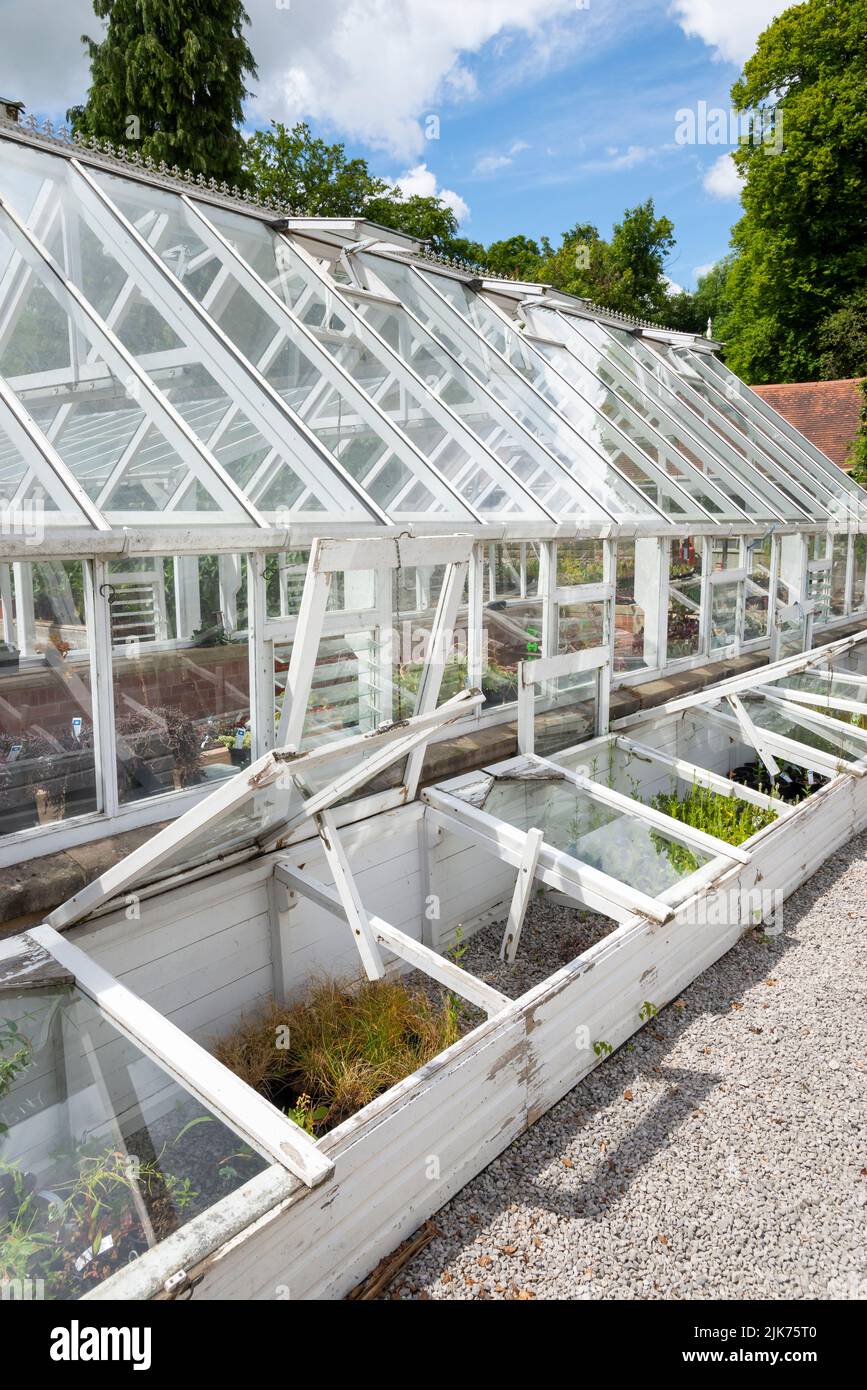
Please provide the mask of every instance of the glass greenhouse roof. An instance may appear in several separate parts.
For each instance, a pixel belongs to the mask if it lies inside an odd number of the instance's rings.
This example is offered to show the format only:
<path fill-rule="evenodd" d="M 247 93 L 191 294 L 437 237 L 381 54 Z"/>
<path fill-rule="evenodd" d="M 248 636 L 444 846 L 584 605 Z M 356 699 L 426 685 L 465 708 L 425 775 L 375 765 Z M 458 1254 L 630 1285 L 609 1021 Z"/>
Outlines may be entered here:
<path fill-rule="evenodd" d="M 852 511 L 861 493 L 839 470 L 692 338 L 629 327 L 540 287 L 475 279 L 470 271 L 444 266 L 369 224 L 288 219 L 220 190 L 122 162 L 5 122 L 0 133 L 0 509 L 40 509 L 46 530 L 243 526 L 263 530 L 304 523 L 323 533 L 338 528 L 364 534 L 387 527 L 463 531 L 492 527 L 608 531 L 613 527 L 663 534 L 671 528 L 806 526 Z"/>

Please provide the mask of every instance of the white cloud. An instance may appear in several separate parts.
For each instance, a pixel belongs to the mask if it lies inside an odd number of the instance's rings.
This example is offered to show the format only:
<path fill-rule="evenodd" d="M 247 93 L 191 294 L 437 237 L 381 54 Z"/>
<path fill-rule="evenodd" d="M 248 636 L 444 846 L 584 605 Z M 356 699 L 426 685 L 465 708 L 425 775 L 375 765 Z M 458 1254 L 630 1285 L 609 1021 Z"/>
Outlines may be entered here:
<path fill-rule="evenodd" d="M 513 161 L 511 156 L 497 155 L 488 155 L 477 160 L 473 170 L 474 174 L 491 174 L 511 165 Z"/>
<path fill-rule="evenodd" d="M 59 5 L 56 0 L 0 0 L 0 30 L 3 34 L 6 57 L 0 81 L 3 96 L 23 101 L 32 114 L 59 116 L 71 105 L 76 104 L 84 98 L 89 80 L 89 62 L 80 38 L 85 33 L 97 40 L 102 35 L 102 23 L 95 17 L 91 0 L 65 0 Z"/>
<path fill-rule="evenodd" d="M 664 281 L 666 286 L 666 290 L 669 296 L 675 296 L 684 292 L 684 287 L 680 284 L 667 276 L 663 276 Z"/>
<path fill-rule="evenodd" d="M 525 151 L 532 148 L 528 141 L 516 139 L 510 147 L 507 154 L 492 154 L 479 157 L 474 166 L 473 173 L 479 175 L 487 175 L 495 173 L 504 168 L 511 166 L 515 158 Z"/>
<path fill-rule="evenodd" d="M 618 147 L 606 147 L 606 158 L 588 161 L 582 166 L 587 171 L 617 171 L 631 169 L 653 157 L 656 152 L 653 148 L 631 144 L 626 150 L 620 151 Z"/>
<path fill-rule="evenodd" d="M 711 197 L 722 200 L 734 200 L 739 198 L 743 185 L 743 180 L 730 154 L 726 153 L 717 158 L 705 173 L 702 186 Z"/>
<path fill-rule="evenodd" d="M 718 263 L 716 261 L 696 266 L 692 272 L 693 278 L 696 283 L 712 271 Z"/>
<path fill-rule="evenodd" d="M 394 181 L 406 196 L 437 197 L 454 212 L 458 222 L 467 222 L 470 217 L 470 209 L 464 199 L 455 191 L 438 186 L 436 175 L 423 163 L 419 163 Z"/>
<path fill-rule="evenodd" d="M 773 19 L 792 6 L 792 0 L 672 0 L 671 9 L 687 37 L 699 37 L 711 48 L 716 59 L 735 63 L 741 66 L 754 51 L 757 38 Z"/>
<path fill-rule="evenodd" d="M 277 8 L 272 0 L 246 0 L 252 23 L 252 46 L 258 60 L 260 74 L 252 110 L 256 119 L 292 121 L 306 117 L 329 125 L 349 137 L 404 158 L 418 158 L 424 149 L 424 118 L 446 104 L 472 99 L 476 94 L 476 77 L 468 61 L 492 39 L 518 31 L 525 47 L 528 39 L 536 40 L 551 23 L 568 15 L 579 28 L 582 18 L 573 0 L 314 0 L 291 0 L 291 8 Z"/>

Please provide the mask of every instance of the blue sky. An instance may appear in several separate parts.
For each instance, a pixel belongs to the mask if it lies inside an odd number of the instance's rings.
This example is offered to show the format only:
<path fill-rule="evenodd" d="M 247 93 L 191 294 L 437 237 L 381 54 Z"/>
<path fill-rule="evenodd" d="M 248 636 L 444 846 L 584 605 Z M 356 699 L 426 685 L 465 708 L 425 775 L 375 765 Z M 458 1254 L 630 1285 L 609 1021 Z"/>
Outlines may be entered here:
<path fill-rule="evenodd" d="M 375 171 L 416 191 L 441 193 L 461 215 L 462 232 L 484 243 L 519 232 L 554 239 L 576 222 L 592 222 L 607 236 L 614 220 L 649 195 L 675 225 L 677 244 L 667 268 L 673 282 L 692 288 L 698 271 L 725 253 L 740 203 L 732 166 L 722 145 L 676 143 L 677 111 L 730 106 L 729 91 L 762 28 L 787 6 L 784 0 L 456 0 L 246 0 L 251 19 L 250 42 L 259 67 L 255 99 L 248 104 L 248 125 L 307 118 L 315 131 L 365 157 Z M 0 67 L 0 89 L 40 115 L 58 116 L 87 89 L 87 67 L 79 42 L 80 33 L 100 34 L 89 0 L 36 0 L 0 0 L 0 22 L 8 42 Z"/>

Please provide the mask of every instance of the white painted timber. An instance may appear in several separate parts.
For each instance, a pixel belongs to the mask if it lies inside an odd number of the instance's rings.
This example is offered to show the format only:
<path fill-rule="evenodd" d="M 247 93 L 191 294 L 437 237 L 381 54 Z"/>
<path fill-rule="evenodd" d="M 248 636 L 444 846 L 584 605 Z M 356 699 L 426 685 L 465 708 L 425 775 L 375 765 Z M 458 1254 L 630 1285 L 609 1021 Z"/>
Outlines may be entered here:
<path fill-rule="evenodd" d="M 47 925 L 30 929 L 28 936 L 52 954 L 58 962 L 73 973 L 80 988 L 93 999 L 112 1021 L 231 1126 L 250 1138 L 255 1145 L 312 1187 L 333 1175 L 333 1164 L 319 1149 L 314 1141 L 300 1128 L 148 1004 L 131 993 L 85 953 Z"/>

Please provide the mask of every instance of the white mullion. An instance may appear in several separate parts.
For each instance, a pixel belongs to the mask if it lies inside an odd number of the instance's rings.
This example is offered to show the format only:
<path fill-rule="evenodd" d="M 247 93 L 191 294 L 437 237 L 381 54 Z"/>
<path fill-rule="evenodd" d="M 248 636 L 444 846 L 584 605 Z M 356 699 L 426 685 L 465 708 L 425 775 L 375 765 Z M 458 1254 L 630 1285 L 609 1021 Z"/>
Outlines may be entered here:
<path fill-rule="evenodd" d="M 316 567 L 320 548 L 314 543 L 311 554 L 297 621 L 297 630 L 303 634 L 303 640 L 293 642 L 276 740 L 277 746 L 295 751 L 300 748 L 312 681 L 318 655 L 324 619 L 331 587 L 332 573 L 319 571 Z"/>
<path fill-rule="evenodd" d="M 217 462 L 210 456 L 174 406 L 139 365 L 135 358 L 112 333 L 76 286 L 69 280 L 4 200 L 0 197 L 0 206 L 15 235 L 43 265 L 45 284 L 57 299 L 65 313 L 69 314 L 68 301 L 72 302 L 89 323 L 106 363 L 120 380 L 130 376 L 138 383 L 150 409 L 160 421 L 163 431 L 176 451 L 220 504 L 231 509 L 240 509 L 258 526 L 267 529 L 267 525 Z"/>
<path fill-rule="evenodd" d="M 425 272 L 413 265 L 412 273 L 425 285 L 441 306 L 439 318 L 456 319 L 461 326 L 465 339 L 475 337 L 477 347 L 483 346 L 491 353 L 491 361 L 505 367 L 510 385 L 518 385 L 518 394 L 523 395 L 525 404 L 527 395 L 532 395 L 535 404 L 526 406 L 532 415 L 544 425 L 548 417 L 553 416 L 577 440 L 579 460 L 582 449 L 594 454 L 603 468 L 618 477 L 629 495 L 641 500 L 668 528 L 671 519 L 590 441 L 583 436 L 575 425 L 527 379 L 511 364 L 506 356 L 495 349 L 486 340 L 436 286 Z M 599 500 L 580 482 L 580 478 L 548 448 L 546 444 L 524 426 L 528 434 L 551 460 L 556 472 L 566 476 L 593 500 L 595 506 L 612 515 L 607 506 Z M 608 487 L 603 477 L 602 485 Z M 448 312 L 444 317 L 443 308 Z"/>
<path fill-rule="evenodd" d="M 819 486 L 827 493 L 829 501 L 834 499 L 835 493 L 830 479 L 826 480 L 817 477 L 814 469 L 810 469 L 796 459 L 771 436 L 761 420 L 753 417 L 755 413 L 750 401 L 740 396 L 730 400 L 721 388 L 715 374 L 706 370 L 699 354 L 687 349 L 689 365 L 696 370 L 715 399 L 724 398 L 746 422 L 748 427 L 759 432 L 763 439 L 757 440 L 746 429 L 741 431 L 752 447 L 761 450 L 767 449 L 779 469 L 809 498 L 811 487 Z M 718 407 L 714 407 L 726 418 L 725 413 Z M 793 479 L 789 469 L 796 475 Z M 827 510 L 827 501 L 822 506 Z"/>
<path fill-rule="evenodd" d="M 814 707 L 819 711 L 835 708 L 845 713 L 852 713 L 867 718 L 867 703 L 853 700 L 847 697 L 834 696 L 830 691 L 826 694 L 781 686 L 758 685 L 755 689 L 756 693 L 766 696 L 776 703 L 785 702 Z M 835 724 L 840 723 L 845 730 L 855 727 L 834 719 Z"/>
<path fill-rule="evenodd" d="M 395 452 L 414 473 L 421 469 L 421 475 L 430 488 L 444 490 L 451 501 L 457 503 L 462 513 L 466 512 L 477 521 L 482 521 L 427 461 L 411 440 L 369 399 L 342 365 L 323 348 L 309 328 L 240 255 L 198 206 L 184 195 L 184 202 L 208 233 L 232 260 L 239 282 L 247 284 L 248 291 L 260 297 L 264 294 L 280 313 L 286 315 L 309 348 L 312 358 L 323 375 L 338 392 L 342 392 L 354 401 L 356 409 L 374 433 L 385 430 Z M 357 488 L 352 475 L 341 469 L 341 474 Z M 382 512 L 382 519 L 388 519 Z"/>
<path fill-rule="evenodd" d="M 452 647 L 458 611 L 463 597 L 468 571 L 468 562 L 448 565 L 444 578 L 431 633 L 428 654 L 420 680 L 416 700 L 415 715 L 423 715 L 436 708 L 450 651 Z M 426 749 L 422 747 L 411 754 L 407 763 L 404 779 L 408 801 L 414 800 L 422 770 Z"/>
<path fill-rule="evenodd" d="M 534 516 L 541 510 L 551 520 L 559 519 L 533 497 L 519 478 L 514 475 L 493 455 L 484 442 L 464 424 L 459 414 L 425 383 L 410 363 L 405 361 L 336 287 L 324 279 L 319 268 L 305 250 L 284 238 L 283 243 L 312 277 L 318 281 L 324 290 L 352 320 L 360 341 L 381 360 L 386 359 L 399 380 L 421 398 L 432 417 L 451 433 L 457 430 L 458 440 L 470 456 L 477 455 L 480 449 L 488 456 L 490 469 L 499 479 L 514 501 L 518 501 L 522 495 L 530 501 Z M 437 350 L 436 357 L 443 353 L 454 363 L 453 357 L 406 306 L 400 304 L 399 320 L 414 324 L 422 344 L 432 342 Z M 459 382 L 468 378 L 478 390 L 475 379 L 458 362 Z"/>
<path fill-rule="evenodd" d="M 661 357 L 657 358 L 659 369 L 666 373 L 666 379 L 656 374 L 656 359 L 653 370 L 638 356 L 633 357 L 614 336 L 610 326 L 600 322 L 596 325 L 601 329 L 616 355 L 609 360 L 612 366 L 630 383 L 629 374 L 621 364 L 624 357 L 641 378 L 646 375 L 651 379 L 657 391 L 671 398 L 671 407 L 640 383 L 631 383 L 634 389 L 643 390 L 648 399 L 673 422 L 678 431 L 694 441 L 698 452 L 707 452 L 739 491 L 748 493 L 761 508 L 770 512 L 777 521 L 785 522 L 787 509 L 792 504 L 780 494 L 776 502 L 769 500 L 764 490 L 780 493 L 772 480 L 761 477 L 761 490 L 743 470 L 749 466 L 749 460 L 738 452 L 727 434 L 721 434 L 704 419 L 704 410 L 715 413 L 701 397 L 702 413 L 692 412 L 696 420 L 682 418 L 684 405 L 668 382 L 672 378 L 685 388 L 686 384 Z M 572 332 L 593 351 L 599 351 L 581 331 L 580 323 L 564 315 L 558 315 Z M 567 349 L 578 360 L 582 360 L 577 352 L 566 343 Z"/>
<path fill-rule="evenodd" d="M 689 398 L 695 398 L 703 415 L 708 414 L 722 423 L 725 433 L 723 437 L 731 442 L 731 432 L 738 436 L 738 446 L 744 448 L 745 456 L 741 467 L 751 467 L 757 470 L 765 486 L 769 485 L 791 506 L 791 499 L 785 497 L 785 489 L 800 495 L 807 501 L 796 501 L 795 505 L 799 507 L 808 521 L 815 522 L 815 498 L 777 462 L 772 453 L 766 451 L 752 440 L 749 435 L 739 429 L 714 402 L 701 395 L 686 378 L 676 373 L 661 356 L 660 364 L 675 377 L 679 385 Z M 823 514 L 827 514 L 827 508 L 820 502 Z M 762 469 L 768 470 L 766 474 L 762 474 Z"/>
<path fill-rule="evenodd" d="M 390 519 L 366 497 L 302 421 L 297 418 L 280 395 L 239 350 L 129 222 L 84 166 L 74 158 L 71 163 L 80 181 L 83 202 L 96 227 L 109 236 L 114 230 L 113 222 L 127 233 L 121 244 L 116 242 L 118 255 L 124 255 L 133 267 L 139 262 L 143 278 L 170 322 L 178 322 L 230 396 L 238 396 L 274 447 L 283 447 L 288 426 L 296 432 L 293 440 L 299 456 L 304 456 L 314 475 L 326 464 L 326 473 L 336 476 L 365 509 L 385 525 Z M 246 510 L 254 512 L 242 491 L 233 484 L 215 458 L 208 462 L 244 501 Z M 135 370 L 141 372 L 134 358 L 129 358 Z M 204 446 L 197 440 L 199 451 L 205 453 Z M 258 523 L 264 527 L 266 523 L 256 515 Z"/>
<path fill-rule="evenodd" d="M 100 532 L 108 532 L 111 527 L 52 444 L 23 406 L 4 378 L 0 375 L 0 401 L 6 408 L 6 413 L 0 412 L 4 426 L 12 441 L 47 491 L 59 505 L 64 494 L 68 497 L 75 511 L 81 512 L 90 525 Z M 56 491 L 57 487 L 63 490 L 59 495 Z"/>
<path fill-rule="evenodd" d="M 568 397 L 576 396 L 590 412 L 593 419 L 600 419 L 620 436 L 625 443 L 624 452 L 628 455 L 638 455 L 639 464 L 634 457 L 631 461 L 645 471 L 649 479 L 659 487 L 674 491 L 706 520 L 715 519 L 698 499 L 692 495 L 680 480 L 651 458 L 637 441 L 630 438 L 626 431 L 611 417 L 607 416 L 571 381 L 524 335 L 518 333 L 505 314 L 494 301 L 485 299 L 486 306 L 501 320 L 505 332 L 512 333 L 521 346 L 561 383 Z M 609 387 L 605 387 L 615 398 L 624 414 L 634 424 L 639 419 L 641 429 L 656 440 L 663 453 L 674 456 L 686 476 L 700 478 L 704 491 L 719 492 L 711 479 L 705 478 L 685 456 L 664 438 L 649 421 L 645 421 Z M 574 430 L 581 430 L 579 424 L 551 403 L 553 414 L 567 421 Z M 610 464 L 619 475 L 635 487 L 636 483 L 609 460 Z M 734 504 L 720 492 L 716 500 L 731 508 Z M 746 521 L 746 514 L 740 512 L 740 519 Z"/>

